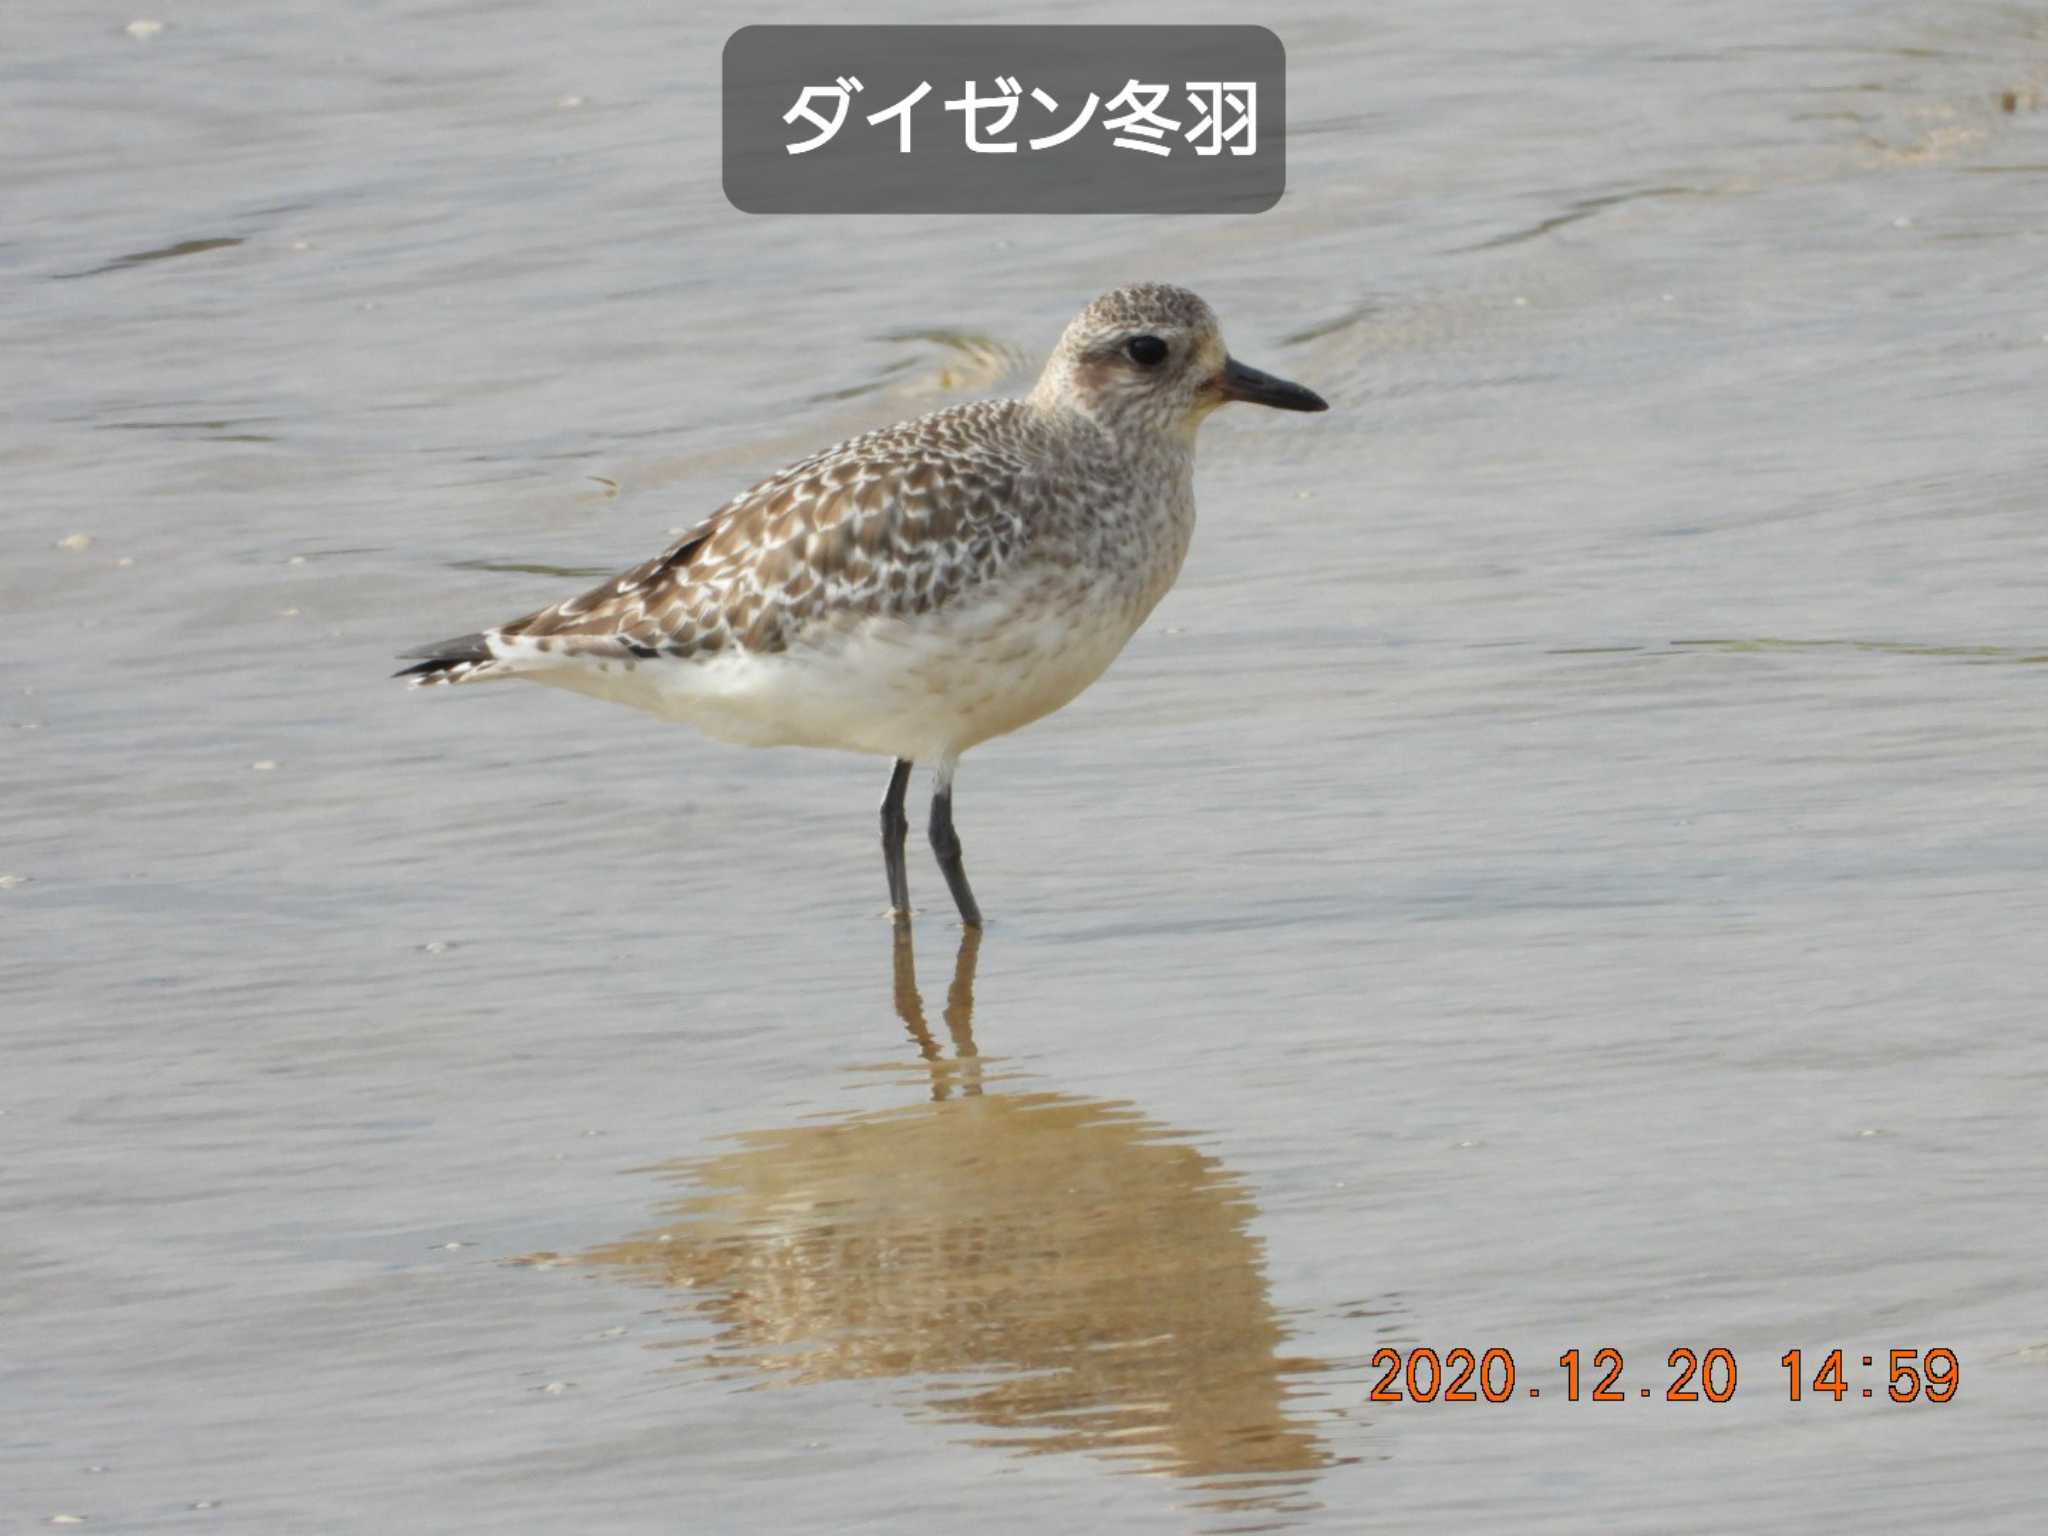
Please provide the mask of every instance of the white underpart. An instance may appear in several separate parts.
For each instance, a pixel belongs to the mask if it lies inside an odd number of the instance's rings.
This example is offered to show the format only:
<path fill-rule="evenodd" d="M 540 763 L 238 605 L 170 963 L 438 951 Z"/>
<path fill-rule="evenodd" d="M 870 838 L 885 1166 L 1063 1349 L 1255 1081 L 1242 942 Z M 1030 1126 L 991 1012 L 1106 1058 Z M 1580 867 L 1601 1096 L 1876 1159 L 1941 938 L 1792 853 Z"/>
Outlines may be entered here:
<path fill-rule="evenodd" d="M 1093 683 L 1119 654 L 1157 598 L 1065 571 L 1013 584 L 913 619 L 871 618 L 807 632 L 803 642 L 776 653 L 728 652 L 700 660 L 544 654 L 523 641 L 492 639 L 499 663 L 486 670 L 597 696 L 691 725 L 719 739 L 755 746 L 812 746 L 928 761 L 949 758 L 1056 711 Z"/>

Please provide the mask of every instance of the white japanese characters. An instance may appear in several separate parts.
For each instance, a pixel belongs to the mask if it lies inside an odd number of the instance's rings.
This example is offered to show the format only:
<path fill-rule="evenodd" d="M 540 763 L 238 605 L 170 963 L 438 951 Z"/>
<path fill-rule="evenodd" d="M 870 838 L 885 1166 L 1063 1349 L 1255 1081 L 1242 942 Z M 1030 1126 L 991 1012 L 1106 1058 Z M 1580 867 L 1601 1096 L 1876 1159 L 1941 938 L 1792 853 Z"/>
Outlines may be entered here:
<path fill-rule="evenodd" d="M 737 26 L 722 53 L 719 157 L 726 200 L 749 214 L 1255 214 L 1275 207 L 1285 195 L 1288 159 L 1286 49 L 1272 28 L 1251 24 L 759 24 Z"/>
<path fill-rule="evenodd" d="M 805 86 L 798 100 L 782 118 L 784 123 L 792 123 L 800 117 L 820 130 L 817 136 L 800 144 L 785 145 L 788 154 L 794 155 L 816 150 L 835 136 L 845 119 L 852 93 L 865 89 L 858 77 L 839 76 L 835 86 Z M 828 122 L 811 104 L 814 97 L 825 97 L 836 101 L 836 111 Z M 908 148 L 908 128 L 906 122 L 904 144 Z"/>
<path fill-rule="evenodd" d="M 1104 109 L 1099 127 L 1113 134 L 1113 147 L 1168 157 L 1178 142 L 1191 145 L 1197 156 L 1257 154 L 1257 84 L 1252 81 L 1190 81 L 1183 88 L 1196 117 L 1183 135 L 1183 120 L 1166 115 L 1174 87 L 1131 79 L 1105 103 L 1092 91 L 1069 119 L 1047 90 L 1025 87 L 1017 77 L 997 75 L 991 81 L 991 93 L 983 96 L 978 80 L 964 81 L 959 96 L 941 100 L 943 111 L 960 115 L 964 147 L 976 154 L 1015 154 L 1021 141 L 1009 136 L 1027 98 L 1039 113 L 1020 127 L 1022 145 L 1032 151 L 1051 150 L 1076 138 Z M 782 119 L 785 124 L 805 123 L 817 131 L 811 138 L 783 145 L 788 155 L 808 154 L 832 141 L 846 123 L 851 96 L 866 89 L 858 76 L 836 76 L 834 85 L 806 85 Z M 912 111 L 934 90 L 930 81 L 922 81 L 895 104 L 864 116 L 871 128 L 895 121 L 898 154 L 912 153 Z M 1029 137 L 1028 129 L 1041 124 L 1050 131 Z M 829 117 L 814 103 L 828 103 Z"/>
<path fill-rule="evenodd" d="M 921 82 L 917 88 L 894 105 L 868 116 L 867 120 L 872 126 L 892 117 L 899 118 L 899 152 L 907 154 L 911 148 L 911 109 L 933 89 L 929 82 Z"/>
<path fill-rule="evenodd" d="M 1141 84 L 1133 78 L 1108 105 L 1112 112 L 1123 105 L 1130 109 L 1119 117 L 1106 118 L 1103 126 L 1120 134 L 1114 141 L 1115 147 L 1136 150 L 1160 156 L 1171 154 L 1171 146 L 1163 142 L 1168 134 L 1177 130 L 1180 123 L 1161 114 L 1158 109 L 1169 95 L 1171 86 Z M 1121 137 L 1127 132 L 1138 136 L 1133 138 Z"/>
<path fill-rule="evenodd" d="M 1256 153 L 1255 82 L 1188 82 L 1186 89 L 1188 100 L 1203 115 L 1187 135 L 1197 155 L 1212 156 L 1221 153 L 1227 145 L 1231 155 L 1248 156 Z"/>

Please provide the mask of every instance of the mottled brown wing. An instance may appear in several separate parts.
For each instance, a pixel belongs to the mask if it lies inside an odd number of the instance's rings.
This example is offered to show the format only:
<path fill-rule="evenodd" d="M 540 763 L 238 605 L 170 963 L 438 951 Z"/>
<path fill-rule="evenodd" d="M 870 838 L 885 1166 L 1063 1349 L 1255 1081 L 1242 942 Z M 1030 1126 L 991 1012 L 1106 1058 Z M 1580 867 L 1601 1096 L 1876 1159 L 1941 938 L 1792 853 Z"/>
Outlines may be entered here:
<path fill-rule="evenodd" d="M 1009 402 L 964 406 L 848 441 L 788 468 L 739 495 L 658 555 L 592 590 L 490 632 L 506 639 L 563 639 L 575 651 L 693 657 L 735 648 L 762 654 L 786 649 L 811 623 L 924 613 L 945 604 L 1001 568 L 1029 536 L 1029 496 L 1019 496 L 1024 458 L 1002 441 Z"/>

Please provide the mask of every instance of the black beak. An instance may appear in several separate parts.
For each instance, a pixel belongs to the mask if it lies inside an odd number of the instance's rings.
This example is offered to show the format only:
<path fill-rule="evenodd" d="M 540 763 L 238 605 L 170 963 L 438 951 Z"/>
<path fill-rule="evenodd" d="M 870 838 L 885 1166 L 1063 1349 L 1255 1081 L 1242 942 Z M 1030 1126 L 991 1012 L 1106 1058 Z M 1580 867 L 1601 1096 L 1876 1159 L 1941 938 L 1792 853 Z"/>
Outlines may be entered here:
<path fill-rule="evenodd" d="M 1296 411 L 1324 411 L 1329 407 L 1323 398 L 1305 387 L 1276 377 L 1232 359 L 1228 359 L 1218 382 L 1218 388 L 1225 399 Z"/>

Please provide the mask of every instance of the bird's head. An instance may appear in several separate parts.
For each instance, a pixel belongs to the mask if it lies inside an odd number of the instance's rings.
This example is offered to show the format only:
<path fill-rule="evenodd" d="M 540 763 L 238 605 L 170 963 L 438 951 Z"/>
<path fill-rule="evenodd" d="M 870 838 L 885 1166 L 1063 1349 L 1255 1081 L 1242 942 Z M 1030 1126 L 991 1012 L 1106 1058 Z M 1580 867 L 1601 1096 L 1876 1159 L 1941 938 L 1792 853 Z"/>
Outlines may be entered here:
<path fill-rule="evenodd" d="M 1200 297 L 1185 289 L 1163 284 L 1136 284 L 1115 289 L 1092 302 L 1065 330 L 1031 397 L 1041 408 L 1078 411 L 1112 430 L 1142 429 L 1190 437 L 1209 412 L 1233 400 L 1298 411 L 1326 411 L 1327 403 L 1312 391 L 1240 363 L 1228 355 L 1215 314 Z"/>

